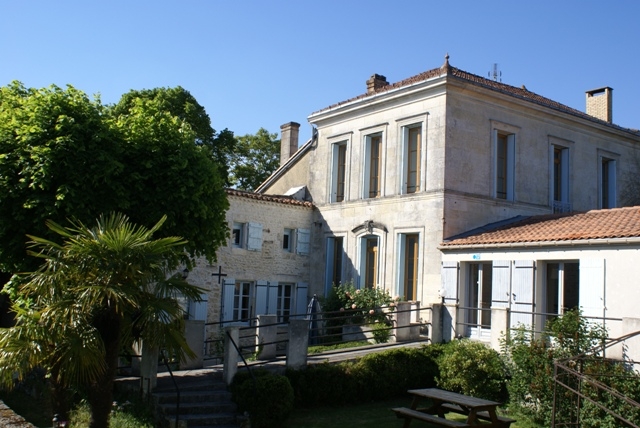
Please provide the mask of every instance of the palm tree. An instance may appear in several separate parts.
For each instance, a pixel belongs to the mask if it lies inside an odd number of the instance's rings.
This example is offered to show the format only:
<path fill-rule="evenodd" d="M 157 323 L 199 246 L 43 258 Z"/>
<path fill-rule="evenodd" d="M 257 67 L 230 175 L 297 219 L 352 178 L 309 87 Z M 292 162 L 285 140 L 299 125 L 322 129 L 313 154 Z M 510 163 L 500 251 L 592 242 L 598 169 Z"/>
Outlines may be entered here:
<path fill-rule="evenodd" d="M 141 339 L 151 346 L 163 346 L 182 359 L 193 354 L 183 337 L 183 313 L 176 299 L 180 295 L 197 301 L 202 290 L 185 282 L 179 274 L 167 276 L 180 263 L 185 240 L 177 237 L 153 239 L 152 235 L 162 226 L 166 216 L 150 229 L 132 224 L 123 214 L 112 214 L 98 219 L 95 227 L 90 228 L 79 222 L 71 222 L 71 227 L 63 227 L 51 221 L 46 225 L 64 239 L 62 244 L 31 236 L 30 253 L 45 260 L 40 269 L 26 276 L 19 288 L 19 297 L 14 305 L 17 321 L 16 327 L 0 331 L 0 363 L 2 380 L 8 384 L 13 370 L 23 376 L 37 366 L 48 370 L 54 389 L 54 406 L 61 391 L 70 386 L 85 392 L 91 411 L 91 428 L 107 428 L 111 408 L 113 387 L 119 353 Z"/>

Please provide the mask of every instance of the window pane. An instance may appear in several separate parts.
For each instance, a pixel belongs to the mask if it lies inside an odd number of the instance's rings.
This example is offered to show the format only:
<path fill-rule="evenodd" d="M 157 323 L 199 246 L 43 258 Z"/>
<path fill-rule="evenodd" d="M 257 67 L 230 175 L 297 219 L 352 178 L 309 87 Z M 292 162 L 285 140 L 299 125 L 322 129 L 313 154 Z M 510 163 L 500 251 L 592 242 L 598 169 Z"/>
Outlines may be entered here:
<path fill-rule="evenodd" d="M 380 196 L 380 184 L 381 162 L 381 136 L 376 136 L 370 138 L 370 155 L 369 162 L 370 166 L 369 189 L 369 197 L 374 198 Z"/>
<path fill-rule="evenodd" d="M 416 127 L 409 129 L 407 153 L 407 193 L 414 193 L 419 190 L 420 172 L 420 159 L 421 137 L 421 129 Z"/>
<path fill-rule="evenodd" d="M 508 147 L 507 136 L 502 134 L 498 134 L 497 141 L 497 158 L 496 195 L 498 198 L 505 199 L 507 198 L 507 167 L 508 159 L 507 155 Z"/>

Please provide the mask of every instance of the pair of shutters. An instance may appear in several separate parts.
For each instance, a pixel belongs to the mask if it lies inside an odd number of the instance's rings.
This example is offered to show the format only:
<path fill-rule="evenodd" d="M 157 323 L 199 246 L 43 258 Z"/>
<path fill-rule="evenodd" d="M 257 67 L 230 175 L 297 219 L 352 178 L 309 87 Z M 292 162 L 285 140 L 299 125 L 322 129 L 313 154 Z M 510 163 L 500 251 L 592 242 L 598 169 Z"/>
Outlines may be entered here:
<path fill-rule="evenodd" d="M 252 318 L 258 315 L 273 314 L 277 314 L 278 282 L 260 281 L 256 281 L 252 302 L 254 306 L 251 312 Z M 223 306 L 222 310 L 223 316 L 223 321 L 233 321 L 235 280 L 231 278 L 226 278 L 224 282 L 223 297 Z M 294 300 L 292 310 L 292 315 L 299 315 L 304 316 L 306 313 L 307 305 L 308 283 L 300 282 L 294 285 Z"/>
<path fill-rule="evenodd" d="M 511 326 L 515 328 L 518 324 L 533 325 L 533 313 L 535 309 L 535 262 L 531 260 L 497 260 L 492 262 L 492 307 L 511 308 Z M 605 316 L 606 312 L 605 303 L 605 266 L 604 259 L 580 259 L 579 291 L 579 303 L 584 317 L 592 317 L 594 321 Z M 457 262 L 445 261 L 442 266 L 442 287 L 445 303 L 455 304 L 458 300 L 459 286 L 459 267 Z"/>
<path fill-rule="evenodd" d="M 247 223 L 247 250 L 252 251 L 262 251 L 263 233 L 263 228 L 262 224 L 249 222 L 251 223 Z M 309 254 L 310 238 L 310 229 L 296 229 L 296 254 L 307 255 Z"/>

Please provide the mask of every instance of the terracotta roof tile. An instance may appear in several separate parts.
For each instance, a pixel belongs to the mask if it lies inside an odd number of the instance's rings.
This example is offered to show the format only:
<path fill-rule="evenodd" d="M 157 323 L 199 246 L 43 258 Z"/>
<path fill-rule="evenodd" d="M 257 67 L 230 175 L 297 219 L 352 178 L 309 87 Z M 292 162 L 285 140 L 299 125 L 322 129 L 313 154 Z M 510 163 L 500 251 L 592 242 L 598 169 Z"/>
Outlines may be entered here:
<path fill-rule="evenodd" d="M 373 92 L 363 94 L 353 98 L 335 104 L 315 112 L 313 114 L 323 112 L 357 100 L 362 99 L 403 87 L 408 86 L 434 78 L 446 75 L 479 86 L 540 105 L 585 119 L 618 129 L 635 134 L 640 134 L 638 130 L 625 128 L 602 120 L 578 110 L 537 94 L 526 89 L 524 86 L 519 88 L 479 76 L 448 65 L 448 61 L 441 67 L 432 69 L 392 84 L 379 88 Z"/>
<path fill-rule="evenodd" d="M 241 191 L 234 189 L 226 189 L 227 195 L 268 202 L 272 202 L 290 205 L 294 205 L 299 206 L 313 208 L 313 203 L 306 201 L 300 201 L 292 198 L 288 196 L 278 195 L 271 195 L 252 192 Z"/>
<path fill-rule="evenodd" d="M 611 209 L 596 210 L 580 213 L 546 215 L 526 217 L 510 224 L 498 226 L 491 230 L 460 237 L 454 237 L 442 243 L 442 247 L 465 246 L 474 245 L 531 243 L 536 242 L 549 242 L 600 239 L 606 239 L 640 237 L 640 206 Z"/>

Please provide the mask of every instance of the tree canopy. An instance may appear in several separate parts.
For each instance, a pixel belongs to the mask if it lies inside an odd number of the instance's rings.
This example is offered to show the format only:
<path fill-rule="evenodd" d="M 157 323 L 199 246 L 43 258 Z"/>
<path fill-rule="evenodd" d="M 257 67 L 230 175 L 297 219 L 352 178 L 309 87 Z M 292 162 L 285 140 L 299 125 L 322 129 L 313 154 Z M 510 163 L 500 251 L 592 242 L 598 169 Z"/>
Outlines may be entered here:
<path fill-rule="evenodd" d="M 117 211 L 125 213 L 137 224 L 154 224 L 166 213 L 167 219 L 161 233 L 165 236 L 184 236 L 188 254 L 214 259 L 216 250 L 227 238 L 225 215 L 228 204 L 224 190 L 225 163 L 221 164 L 234 143 L 231 132 L 215 133 L 204 110 L 188 92 L 180 87 L 128 92 L 117 105 L 103 106 L 99 99 L 91 100 L 81 91 L 69 86 L 64 89 L 56 86 L 40 89 L 26 88 L 17 81 L 0 88 L 0 243 L 0 272 L 32 271 L 38 266 L 26 256 L 26 234 L 51 237 L 51 231 L 44 226 L 46 219 L 61 223 L 72 218 L 86 223 L 108 212 Z"/>
<path fill-rule="evenodd" d="M 255 135 L 248 134 L 240 137 L 236 137 L 236 144 L 235 151 L 231 159 L 232 164 L 230 172 L 232 185 L 239 189 L 249 191 L 253 191 L 263 182 L 279 167 L 280 161 L 280 141 L 277 137 L 277 134 L 270 134 L 265 128 L 260 128 Z"/>

